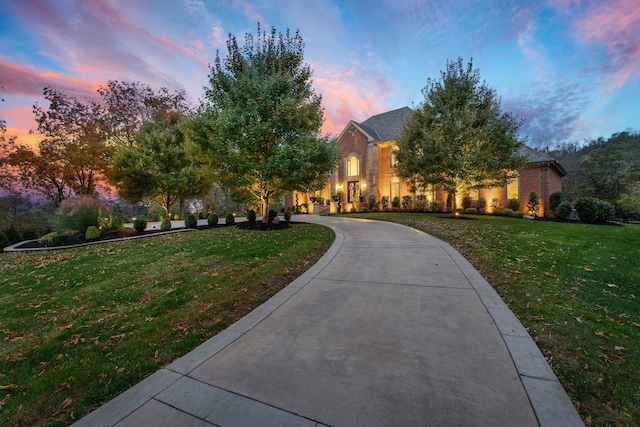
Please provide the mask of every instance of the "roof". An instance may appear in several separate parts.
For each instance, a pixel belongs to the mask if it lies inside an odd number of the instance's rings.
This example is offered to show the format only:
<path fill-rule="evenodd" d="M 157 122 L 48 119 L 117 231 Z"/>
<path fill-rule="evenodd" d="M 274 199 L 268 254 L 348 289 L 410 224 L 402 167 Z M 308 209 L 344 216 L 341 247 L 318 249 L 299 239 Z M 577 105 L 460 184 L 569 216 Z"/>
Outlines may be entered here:
<path fill-rule="evenodd" d="M 553 165 L 560 173 L 563 176 L 567 175 L 566 171 L 559 163 L 556 159 L 554 159 L 540 151 L 536 150 L 524 145 L 519 150 L 519 154 L 525 157 L 525 165 L 534 166 L 532 165 L 544 164 Z"/>
<path fill-rule="evenodd" d="M 400 135 L 403 129 L 404 124 L 407 119 L 414 111 L 408 107 L 403 107 L 398 109 L 372 116 L 363 122 L 356 124 L 374 140 L 382 142 L 396 140 Z"/>

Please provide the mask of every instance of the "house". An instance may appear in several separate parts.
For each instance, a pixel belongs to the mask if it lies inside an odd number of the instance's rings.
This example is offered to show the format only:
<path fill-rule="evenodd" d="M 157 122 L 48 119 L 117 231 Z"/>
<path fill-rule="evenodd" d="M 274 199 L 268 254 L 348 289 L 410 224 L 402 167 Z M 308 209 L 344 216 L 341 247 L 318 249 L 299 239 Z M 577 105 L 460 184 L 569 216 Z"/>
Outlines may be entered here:
<path fill-rule="evenodd" d="M 413 192 L 408 183 L 397 176 L 396 142 L 402 131 L 405 121 L 414 112 L 408 106 L 373 116 L 361 123 L 351 120 L 338 137 L 338 142 L 341 158 L 326 187 L 312 195 L 295 194 L 286 199 L 287 206 L 306 203 L 311 206 L 311 197 L 325 206 L 339 194 L 342 208 L 348 212 L 354 208 L 359 209 L 372 194 L 378 202 L 385 198 L 390 202 L 396 197 L 411 196 L 414 201 L 417 195 L 429 202 L 437 200 L 446 202 L 448 196 L 445 192 L 432 189 L 424 192 Z M 473 207 L 479 198 L 485 198 L 487 205 L 487 211 L 491 212 L 493 206 L 505 207 L 509 199 L 518 199 L 521 210 L 525 212 L 530 193 L 535 191 L 540 201 L 540 216 L 548 212 L 549 194 L 562 190 L 562 178 L 567 173 L 556 160 L 525 145 L 519 152 L 525 156 L 526 160 L 519 177 L 503 187 L 482 189 L 457 195 L 456 206 L 462 206 L 462 197 L 471 196 Z M 319 207 L 315 206 L 316 213 Z"/>

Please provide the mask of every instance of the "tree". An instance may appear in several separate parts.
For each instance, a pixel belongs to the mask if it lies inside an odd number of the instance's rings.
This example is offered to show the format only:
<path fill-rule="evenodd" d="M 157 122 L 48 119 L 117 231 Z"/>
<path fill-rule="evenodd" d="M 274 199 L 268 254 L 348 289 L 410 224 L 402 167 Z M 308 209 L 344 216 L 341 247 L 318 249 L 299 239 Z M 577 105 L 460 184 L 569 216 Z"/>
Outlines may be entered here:
<path fill-rule="evenodd" d="M 11 146 L 15 144 L 16 136 L 6 136 L 6 121 L 0 117 L 0 188 L 11 189 L 14 177 L 11 171 L 12 168 L 8 157 L 11 150 Z M 0 94 L 0 102 L 4 102 L 4 100 Z M 4 89 L 1 85 L 0 89 Z"/>
<path fill-rule="evenodd" d="M 236 186 L 246 187 L 262 203 L 262 215 L 267 216 L 270 200 L 289 191 L 301 188 L 308 183 L 325 175 L 335 167 L 337 147 L 319 134 L 323 119 L 320 96 L 315 93 L 312 87 L 310 67 L 303 62 L 304 43 L 298 31 L 293 37 L 289 32 L 277 34 L 274 27 L 269 34 L 261 33 L 259 25 L 257 35 L 245 34 L 245 45 L 240 47 L 235 37 L 230 35 L 227 44 L 228 53 L 223 60 L 217 55 L 209 76 L 209 87 L 205 88 L 205 98 L 189 133 L 195 152 L 207 157 L 212 167 L 223 170 L 217 173 Z"/>
<path fill-rule="evenodd" d="M 422 186 L 433 185 L 452 194 L 452 210 L 455 210 L 455 195 L 458 191 L 500 186 L 517 176 L 525 160 L 516 153 L 525 142 L 516 135 L 521 122 L 509 113 L 502 113 L 496 92 L 480 79 L 479 71 L 473 68 L 471 59 L 465 68 L 460 57 L 456 62 L 447 61 L 446 69 L 438 80 L 429 78 L 422 92 L 425 100 L 407 121 L 398 143 L 398 170 L 401 177 L 417 181 Z"/>
<path fill-rule="evenodd" d="M 136 137 L 137 145 L 119 149 L 114 159 L 113 178 L 121 196 L 133 200 L 140 200 L 145 197 L 150 197 L 164 209 L 168 218 L 173 204 L 181 198 L 193 197 L 205 194 L 211 189 L 211 181 L 202 168 L 186 155 L 184 134 L 181 128 L 184 117 L 179 113 L 173 112 L 143 124 Z"/>

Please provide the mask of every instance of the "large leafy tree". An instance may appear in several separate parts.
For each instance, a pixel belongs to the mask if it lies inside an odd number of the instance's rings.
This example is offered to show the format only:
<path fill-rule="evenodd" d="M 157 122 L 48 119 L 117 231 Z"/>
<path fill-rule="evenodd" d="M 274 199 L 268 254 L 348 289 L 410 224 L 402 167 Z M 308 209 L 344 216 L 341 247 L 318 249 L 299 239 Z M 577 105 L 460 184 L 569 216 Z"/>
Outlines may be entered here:
<path fill-rule="evenodd" d="M 136 137 L 136 145 L 119 149 L 115 156 L 112 176 L 121 196 L 133 200 L 141 200 L 148 197 L 164 208 L 168 217 L 174 203 L 182 198 L 194 197 L 206 194 L 211 189 L 211 180 L 202 168 L 186 155 L 184 134 L 182 128 L 184 116 L 177 112 L 171 112 L 144 123 Z"/>
<path fill-rule="evenodd" d="M 429 79 L 422 91 L 425 100 L 407 121 L 402 134 L 398 141 L 398 171 L 402 178 L 414 180 L 421 186 L 433 185 L 450 193 L 455 206 L 455 194 L 460 191 L 503 185 L 518 174 L 524 159 L 517 154 L 524 141 L 516 135 L 521 122 L 509 113 L 501 112 L 500 100 L 493 89 L 480 79 L 479 71 L 474 68 L 471 60 L 465 65 L 460 57 L 457 61 L 447 61 L 446 70 L 442 71 L 439 79 Z"/>
<path fill-rule="evenodd" d="M 312 86 L 310 67 L 304 63 L 304 43 L 298 32 L 292 37 L 289 32 L 277 34 L 274 27 L 270 33 L 261 32 L 259 25 L 257 37 L 246 33 L 243 46 L 239 46 L 235 37 L 231 35 L 227 43 L 228 54 L 223 59 L 217 56 L 209 75 L 209 87 L 205 88 L 205 98 L 189 134 L 195 148 L 201 156 L 207 157 L 212 167 L 221 170 L 227 182 L 236 187 L 245 187 L 261 202 L 263 215 L 267 214 L 269 201 L 285 192 L 302 188 L 311 181 L 328 175 L 335 166 L 337 157 L 337 147 L 319 134 L 323 119 L 320 96 L 315 93 Z"/>

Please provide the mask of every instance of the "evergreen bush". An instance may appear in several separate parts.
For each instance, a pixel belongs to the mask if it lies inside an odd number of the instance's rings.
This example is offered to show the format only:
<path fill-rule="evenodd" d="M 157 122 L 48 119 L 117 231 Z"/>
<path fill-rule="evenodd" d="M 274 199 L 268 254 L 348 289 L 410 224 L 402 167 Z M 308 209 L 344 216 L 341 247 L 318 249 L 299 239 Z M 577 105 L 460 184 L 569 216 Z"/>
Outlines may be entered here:
<path fill-rule="evenodd" d="M 537 217 L 539 213 L 539 203 L 538 196 L 536 192 L 531 192 L 529 196 L 528 202 L 527 205 L 527 209 L 530 215 Z"/>
<path fill-rule="evenodd" d="M 376 197 L 373 195 L 369 195 L 367 199 L 368 205 L 368 206 L 370 210 L 377 206 Z"/>
<path fill-rule="evenodd" d="M 225 219 L 225 223 L 229 225 L 235 223 L 235 218 L 233 214 L 232 213 L 228 213 L 230 214 L 227 214 Z"/>
<path fill-rule="evenodd" d="M 510 208 L 506 208 L 502 210 L 502 215 L 510 217 L 513 216 L 514 211 Z"/>
<path fill-rule="evenodd" d="M 167 231 L 171 230 L 172 226 L 171 222 L 168 218 L 164 218 L 161 223 L 160 228 L 162 231 Z"/>
<path fill-rule="evenodd" d="M 480 197 L 477 202 L 476 206 L 477 206 L 478 213 L 483 214 L 486 212 L 486 208 L 487 204 L 486 200 L 484 197 Z"/>
<path fill-rule="evenodd" d="M 515 218 L 523 218 L 525 215 L 525 213 L 521 211 L 516 211 L 511 215 Z"/>
<path fill-rule="evenodd" d="M 186 218 L 185 221 L 185 227 L 188 228 L 196 228 L 197 226 L 197 218 L 191 213 L 189 213 Z"/>
<path fill-rule="evenodd" d="M 284 214 L 284 217 L 287 222 L 289 222 L 291 218 L 292 214 L 290 210 L 286 210 Z"/>
<path fill-rule="evenodd" d="M 512 211 L 516 211 L 520 210 L 520 204 L 518 200 L 518 199 L 513 198 L 515 199 L 509 199 L 506 207 Z"/>
<path fill-rule="evenodd" d="M 561 202 L 565 200 L 565 196 L 563 192 L 560 191 L 552 193 L 549 197 L 549 208 L 550 212 L 553 217 L 558 217 L 558 206 L 559 206 Z"/>
<path fill-rule="evenodd" d="M 256 212 L 252 209 L 250 209 L 247 213 L 247 220 L 251 223 L 255 223 L 256 221 Z"/>
<path fill-rule="evenodd" d="M 596 221 L 601 222 L 607 222 L 615 213 L 615 207 L 607 201 L 597 201 L 597 214 Z"/>
<path fill-rule="evenodd" d="M 596 222 L 598 218 L 599 213 L 599 209 L 597 200 L 592 197 L 588 196 L 579 197 L 575 202 L 574 206 L 579 217 L 580 221 L 591 223 Z"/>
<path fill-rule="evenodd" d="M 444 208 L 445 204 L 445 201 L 435 200 L 431 202 L 431 210 L 434 212 L 442 212 Z"/>
<path fill-rule="evenodd" d="M 402 208 L 404 211 L 408 211 L 411 209 L 412 201 L 412 197 L 409 195 L 407 195 L 402 197 Z"/>
<path fill-rule="evenodd" d="M 392 199 L 391 204 L 392 207 L 397 209 L 400 205 L 400 200 L 397 196 Z"/>
<path fill-rule="evenodd" d="M 133 223 L 134 229 L 138 232 L 142 232 L 146 229 L 147 225 L 147 220 L 145 216 L 143 215 L 139 215 Z"/>
<path fill-rule="evenodd" d="M 208 215 L 207 220 L 209 226 L 216 226 L 218 223 L 219 219 L 217 215 L 213 213 L 212 213 Z"/>
<path fill-rule="evenodd" d="M 428 210 L 428 203 L 426 200 L 422 199 L 418 199 L 415 203 L 415 207 L 418 212 L 427 212 Z"/>
<path fill-rule="evenodd" d="M 473 208 L 469 207 L 469 208 L 464 209 L 464 213 L 467 214 L 477 214 L 477 208 Z"/>
<path fill-rule="evenodd" d="M 0 232 L 0 248 L 4 248 L 10 246 L 11 244 L 10 242 L 3 232 Z"/>
<path fill-rule="evenodd" d="M 277 212 L 274 210 L 272 209 L 268 211 L 268 221 L 269 223 L 273 223 L 273 221 L 277 216 Z"/>
<path fill-rule="evenodd" d="M 463 210 L 465 210 L 471 208 L 472 199 L 471 197 L 467 195 L 468 196 L 464 196 L 462 200 L 462 206 Z"/>
<path fill-rule="evenodd" d="M 555 216 L 560 219 L 568 219 L 570 216 L 573 208 L 570 202 L 566 200 L 564 200 L 560 202 L 556 208 L 555 212 Z"/>
<path fill-rule="evenodd" d="M 21 235 L 20 234 L 13 224 L 3 232 L 6 238 L 9 242 L 11 244 L 19 243 L 22 239 Z"/>
<path fill-rule="evenodd" d="M 93 226 L 89 226 L 86 231 L 85 234 L 85 238 L 88 240 L 94 240 L 100 237 L 100 232 L 97 227 Z"/>
<path fill-rule="evenodd" d="M 25 240 L 34 240 L 38 239 L 38 235 L 33 230 L 29 229 L 26 229 L 22 234 L 22 239 Z"/>

